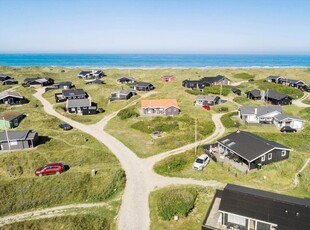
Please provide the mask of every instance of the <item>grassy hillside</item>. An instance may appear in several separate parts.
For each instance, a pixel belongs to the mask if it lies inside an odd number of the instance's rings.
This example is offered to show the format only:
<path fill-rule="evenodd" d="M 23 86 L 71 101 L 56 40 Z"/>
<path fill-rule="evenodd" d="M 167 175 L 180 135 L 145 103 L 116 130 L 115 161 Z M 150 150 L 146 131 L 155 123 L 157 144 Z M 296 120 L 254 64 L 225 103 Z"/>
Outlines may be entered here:
<path fill-rule="evenodd" d="M 57 206 L 63 204 L 93 202 L 104 201 L 116 196 L 123 190 L 125 183 L 125 174 L 116 158 L 111 153 L 108 149 L 92 137 L 80 131 L 75 129 L 68 131 L 64 131 L 57 126 L 61 122 L 56 118 L 48 115 L 44 112 L 40 103 L 32 96 L 33 90 L 21 87 L 16 90 L 29 99 L 30 103 L 20 106 L 16 106 L 0 105 L 0 111 L 9 110 L 17 110 L 24 113 L 26 116 L 22 121 L 17 130 L 31 129 L 40 135 L 39 144 L 35 149 L 0 153 L 0 215 L 5 215 L 10 213 L 43 207 Z M 34 175 L 34 171 L 38 168 L 48 163 L 61 162 L 69 166 L 69 170 L 60 175 L 54 175 L 39 178 Z M 91 169 L 96 169 L 98 172 L 96 176 L 91 176 Z"/>

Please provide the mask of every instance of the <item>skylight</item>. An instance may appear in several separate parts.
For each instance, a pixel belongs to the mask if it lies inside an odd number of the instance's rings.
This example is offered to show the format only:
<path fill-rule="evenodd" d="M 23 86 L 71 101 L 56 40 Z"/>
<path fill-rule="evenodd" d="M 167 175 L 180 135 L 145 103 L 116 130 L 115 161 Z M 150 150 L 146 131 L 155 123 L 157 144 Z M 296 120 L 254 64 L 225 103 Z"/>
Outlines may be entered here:
<path fill-rule="evenodd" d="M 231 147 L 232 146 L 236 143 L 234 142 L 232 142 L 227 145 L 227 146 Z"/>
<path fill-rule="evenodd" d="M 221 142 L 224 143 L 225 143 L 229 141 L 229 139 L 226 139 Z"/>

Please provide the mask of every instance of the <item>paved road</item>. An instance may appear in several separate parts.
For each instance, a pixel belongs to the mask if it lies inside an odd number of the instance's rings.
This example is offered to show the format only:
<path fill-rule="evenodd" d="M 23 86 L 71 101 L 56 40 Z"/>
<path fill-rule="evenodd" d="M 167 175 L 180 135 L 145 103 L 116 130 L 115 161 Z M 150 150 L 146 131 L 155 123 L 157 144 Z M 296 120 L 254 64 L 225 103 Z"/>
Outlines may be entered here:
<path fill-rule="evenodd" d="M 109 148 L 112 153 L 117 157 L 126 173 L 126 186 L 123 194 L 121 207 L 118 217 L 118 228 L 121 230 L 125 229 L 134 230 L 144 230 L 149 229 L 150 223 L 148 200 L 149 194 L 153 189 L 170 185 L 185 184 L 190 184 L 220 187 L 225 186 L 222 183 L 214 181 L 202 181 L 186 178 L 179 178 L 163 177 L 153 172 L 153 165 L 159 160 L 160 160 L 166 156 L 179 153 L 187 150 L 193 148 L 193 144 L 188 145 L 171 152 L 162 153 L 157 157 L 151 158 L 151 160 L 139 159 L 136 154 L 129 149 L 122 143 L 115 138 L 104 131 L 103 128 L 107 123 L 109 119 L 105 118 L 101 121 L 94 125 L 87 125 L 79 123 L 61 115 L 54 110 L 52 105 L 45 99 L 42 96 L 44 89 L 40 87 L 34 95 L 43 104 L 45 112 L 60 119 L 78 129 L 93 136 Z M 224 131 L 219 119 L 221 115 L 214 115 L 212 119 L 216 122 L 216 129 L 210 138 L 207 138 L 204 142 L 211 140 L 221 135 Z M 109 118 L 113 118 L 116 114 L 112 113 Z"/>

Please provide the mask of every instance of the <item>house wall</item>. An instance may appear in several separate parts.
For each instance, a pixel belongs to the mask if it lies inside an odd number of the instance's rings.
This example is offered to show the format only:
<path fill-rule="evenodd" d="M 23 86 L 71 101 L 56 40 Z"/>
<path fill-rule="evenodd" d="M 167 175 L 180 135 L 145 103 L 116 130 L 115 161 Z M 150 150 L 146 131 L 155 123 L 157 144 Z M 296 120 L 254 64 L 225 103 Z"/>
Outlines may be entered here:
<path fill-rule="evenodd" d="M 11 142 L 10 140 L 10 149 L 8 143 L 9 142 L 5 141 L 0 143 L 0 151 L 3 150 L 15 150 L 24 149 L 33 148 L 35 145 L 37 141 L 37 136 L 34 141 L 30 140 L 22 140 L 16 141 L 16 145 Z"/>
<path fill-rule="evenodd" d="M 303 121 L 299 120 L 287 120 L 285 121 L 281 122 L 283 121 L 278 122 L 280 121 L 274 121 L 274 123 L 277 127 L 281 128 L 285 126 L 289 126 L 295 129 L 302 129 L 303 127 Z"/>
<path fill-rule="evenodd" d="M 8 104 L 12 105 L 17 104 L 21 104 L 23 103 L 23 99 L 12 97 L 5 97 L 7 98 L 2 98 L 4 99 L 0 100 L 0 104 Z"/>
<path fill-rule="evenodd" d="M 170 107 L 165 110 L 165 115 L 168 116 L 174 116 L 179 114 L 179 109 L 173 106 Z"/>
<path fill-rule="evenodd" d="M 289 150 L 285 150 L 286 152 L 285 156 L 282 156 L 282 150 L 278 149 L 275 149 L 265 154 L 265 161 L 262 161 L 262 157 L 259 158 L 253 162 L 250 163 L 253 163 L 253 167 L 258 164 L 261 163 L 263 165 L 265 165 L 270 163 L 277 162 L 282 160 L 287 159 L 289 158 L 290 152 Z M 270 152 L 272 154 L 272 158 L 270 159 L 268 159 L 268 156 Z"/>
<path fill-rule="evenodd" d="M 285 97 L 287 98 L 283 98 L 282 100 L 276 100 L 272 98 L 267 98 L 268 102 L 269 101 L 274 105 L 287 105 L 292 104 L 292 99 L 288 97 Z"/>

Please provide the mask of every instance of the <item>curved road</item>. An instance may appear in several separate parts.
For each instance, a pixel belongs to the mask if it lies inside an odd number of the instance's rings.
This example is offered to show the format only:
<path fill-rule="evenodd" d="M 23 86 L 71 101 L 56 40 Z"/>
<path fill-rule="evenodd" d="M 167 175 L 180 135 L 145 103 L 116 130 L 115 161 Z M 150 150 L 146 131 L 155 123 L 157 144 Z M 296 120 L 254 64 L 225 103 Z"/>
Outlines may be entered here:
<path fill-rule="evenodd" d="M 150 225 L 148 198 L 150 192 L 154 189 L 171 185 L 184 184 L 189 184 L 210 186 L 217 187 L 223 187 L 225 184 L 215 181 L 201 181 L 188 178 L 176 178 L 166 177 L 156 174 L 153 170 L 153 165 L 158 161 L 169 155 L 179 153 L 193 148 L 195 144 L 190 144 L 183 147 L 154 156 L 147 159 L 139 159 L 136 154 L 129 149 L 122 143 L 112 136 L 103 130 L 109 119 L 113 118 L 118 113 L 113 113 L 108 118 L 104 118 L 96 124 L 91 125 L 87 125 L 79 123 L 59 114 L 54 110 L 52 105 L 45 99 L 41 95 L 45 92 L 44 88 L 40 88 L 34 95 L 41 102 L 44 107 L 45 112 L 62 120 L 68 123 L 74 127 L 86 133 L 90 134 L 109 148 L 112 153 L 117 157 L 126 173 L 126 184 L 122 199 L 122 203 L 118 217 L 118 228 L 122 230 L 124 229 L 143 230 L 149 229 Z M 205 143 L 213 140 L 220 136 L 225 132 L 220 120 L 221 115 L 215 114 L 212 118 L 216 126 L 215 132 L 208 138 L 199 143 Z"/>

